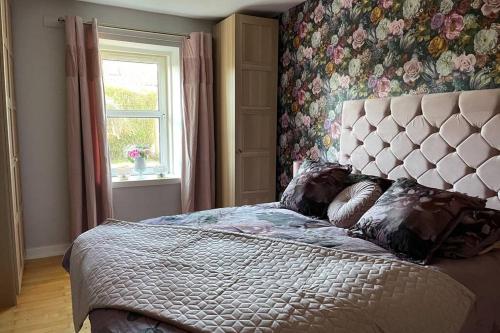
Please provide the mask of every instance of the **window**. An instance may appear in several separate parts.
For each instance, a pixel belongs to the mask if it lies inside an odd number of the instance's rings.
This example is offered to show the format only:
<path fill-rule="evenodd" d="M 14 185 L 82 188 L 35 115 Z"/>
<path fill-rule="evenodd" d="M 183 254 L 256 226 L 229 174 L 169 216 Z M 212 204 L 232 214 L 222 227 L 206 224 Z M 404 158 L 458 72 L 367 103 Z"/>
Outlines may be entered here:
<path fill-rule="evenodd" d="M 127 42 L 101 40 L 101 59 L 104 88 L 108 146 L 113 180 L 132 180 L 148 176 L 161 177 L 178 174 L 177 165 L 180 161 L 174 157 L 181 155 L 176 152 L 180 146 L 174 144 L 180 137 L 180 96 L 179 51 L 177 47 L 153 45 Z"/>

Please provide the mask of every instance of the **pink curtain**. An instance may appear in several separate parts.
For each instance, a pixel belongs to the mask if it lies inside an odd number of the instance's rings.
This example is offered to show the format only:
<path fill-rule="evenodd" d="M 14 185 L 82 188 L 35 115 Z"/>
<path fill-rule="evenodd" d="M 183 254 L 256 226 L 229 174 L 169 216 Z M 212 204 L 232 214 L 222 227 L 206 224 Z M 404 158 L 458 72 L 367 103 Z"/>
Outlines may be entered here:
<path fill-rule="evenodd" d="M 107 147 L 102 78 L 101 75 L 98 44 L 97 24 L 95 19 L 91 24 L 84 24 L 80 17 L 69 16 L 65 18 L 66 42 L 66 75 L 67 97 L 67 122 L 70 205 L 71 235 L 72 239 L 103 222 L 107 218 L 112 216 L 111 182 L 107 151 Z"/>
<path fill-rule="evenodd" d="M 183 94 L 183 143 L 181 193 L 182 212 L 188 212 L 209 209 L 213 208 L 215 203 L 215 163 L 214 140 L 213 91 L 212 35 L 208 33 L 196 32 L 190 34 L 190 38 L 183 41 L 182 46 L 182 54 L 183 76 L 182 80 Z"/>

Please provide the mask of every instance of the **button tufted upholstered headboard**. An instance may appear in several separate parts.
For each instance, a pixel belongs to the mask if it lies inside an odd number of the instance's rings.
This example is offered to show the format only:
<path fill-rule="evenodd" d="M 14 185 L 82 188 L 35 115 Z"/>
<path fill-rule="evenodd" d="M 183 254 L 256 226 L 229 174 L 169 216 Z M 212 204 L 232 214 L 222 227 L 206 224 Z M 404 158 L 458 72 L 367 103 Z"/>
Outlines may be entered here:
<path fill-rule="evenodd" d="M 354 172 L 394 179 L 402 177 L 414 178 L 421 184 L 431 187 L 457 191 L 487 199 L 487 207 L 500 209 L 500 89 L 470 91 L 422 95 L 413 95 L 389 98 L 347 101 L 343 104 L 339 162 L 352 164 Z"/>

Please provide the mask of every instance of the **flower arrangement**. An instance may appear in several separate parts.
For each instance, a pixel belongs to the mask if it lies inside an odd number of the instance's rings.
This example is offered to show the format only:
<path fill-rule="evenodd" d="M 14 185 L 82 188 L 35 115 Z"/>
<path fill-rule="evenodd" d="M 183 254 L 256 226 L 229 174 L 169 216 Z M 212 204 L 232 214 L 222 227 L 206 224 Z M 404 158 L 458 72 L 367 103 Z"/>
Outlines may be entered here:
<path fill-rule="evenodd" d="M 150 145 L 128 145 L 125 150 L 125 154 L 128 160 L 132 162 L 135 162 L 138 158 L 147 159 L 151 154 L 151 150 L 149 146 Z"/>

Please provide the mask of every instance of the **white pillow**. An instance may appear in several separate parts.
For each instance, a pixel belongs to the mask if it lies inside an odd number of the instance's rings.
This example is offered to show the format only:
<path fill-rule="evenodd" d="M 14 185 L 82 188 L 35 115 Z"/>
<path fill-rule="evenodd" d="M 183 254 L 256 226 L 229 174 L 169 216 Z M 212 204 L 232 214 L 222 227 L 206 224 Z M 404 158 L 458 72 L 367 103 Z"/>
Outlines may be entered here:
<path fill-rule="evenodd" d="M 336 196 L 329 206 L 327 214 L 330 222 L 338 227 L 349 228 L 353 226 L 361 217 L 375 202 L 382 194 L 381 188 L 375 183 L 367 181 L 361 181 L 346 188 Z"/>

